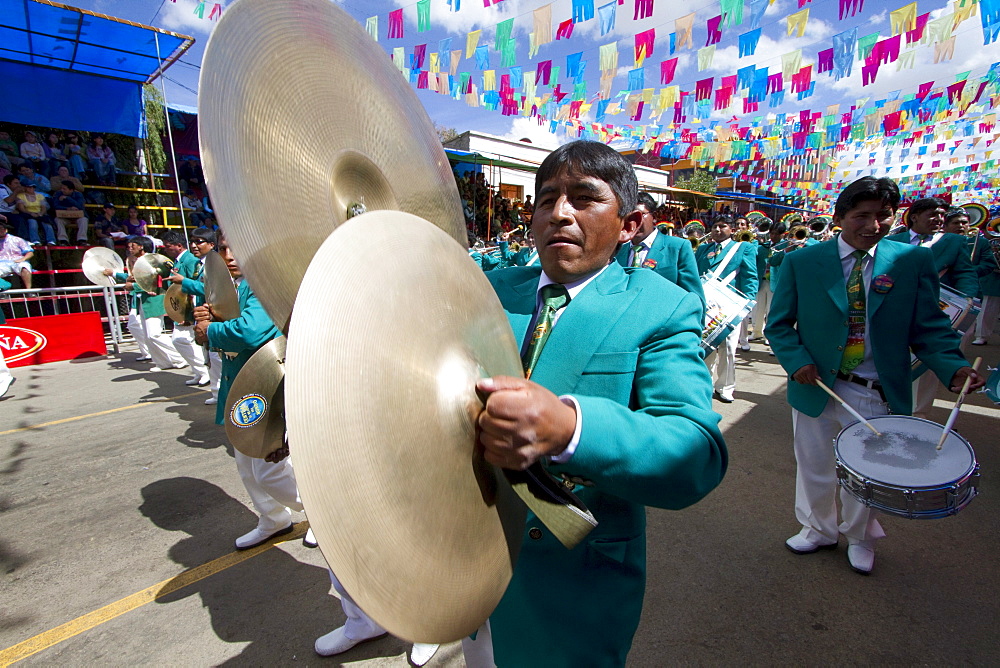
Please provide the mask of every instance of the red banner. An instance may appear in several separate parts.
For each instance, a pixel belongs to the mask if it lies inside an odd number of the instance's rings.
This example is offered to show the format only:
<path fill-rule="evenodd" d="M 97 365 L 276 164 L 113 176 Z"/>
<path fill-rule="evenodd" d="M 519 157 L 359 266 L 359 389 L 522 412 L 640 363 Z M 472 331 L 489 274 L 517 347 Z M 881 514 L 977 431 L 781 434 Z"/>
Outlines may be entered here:
<path fill-rule="evenodd" d="M 5 325 L 0 325 L 0 350 L 8 367 L 18 367 L 64 360 L 105 355 L 107 351 L 99 312 L 84 313 L 16 319 L 8 320 Z"/>

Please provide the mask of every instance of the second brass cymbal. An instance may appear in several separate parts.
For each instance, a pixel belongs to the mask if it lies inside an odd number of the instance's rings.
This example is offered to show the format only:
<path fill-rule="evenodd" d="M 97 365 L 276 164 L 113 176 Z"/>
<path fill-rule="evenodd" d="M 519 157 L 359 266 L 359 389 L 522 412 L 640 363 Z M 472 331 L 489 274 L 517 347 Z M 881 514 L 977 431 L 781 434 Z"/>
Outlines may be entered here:
<path fill-rule="evenodd" d="M 151 293 L 157 293 L 161 291 L 160 279 L 167 278 L 173 265 L 173 261 L 163 255 L 152 253 L 146 253 L 136 260 L 132 268 L 132 275 L 135 282 L 142 290 Z"/>
<path fill-rule="evenodd" d="M 418 97 L 381 48 L 351 16 L 331 0 L 239 0 L 225 9 L 205 49 L 199 85 L 199 134 L 204 171 L 218 220 L 234 253 L 260 301 L 277 327 L 286 333 L 295 296 L 313 254 L 331 232 L 350 217 L 352 209 L 405 211 L 431 221 L 462 245 L 467 243 L 464 217 L 454 176 L 437 134 Z M 362 245 L 356 252 L 378 253 L 371 245 Z"/>
<path fill-rule="evenodd" d="M 509 582 L 524 526 L 524 508 L 502 475 L 476 452 L 476 419 L 483 406 L 474 388 L 479 377 L 523 374 L 514 335 L 493 288 L 463 247 L 433 224 L 404 212 L 374 211 L 347 221 L 319 248 L 304 277 L 291 323 L 286 362 L 286 413 L 289 441 L 301 497 L 327 563 L 364 611 L 396 636 L 413 641 L 436 643 L 454 641 L 475 631 L 496 607 Z M 381 250 L 368 256 L 357 251 L 368 244 Z M 434 261 L 399 262 L 401 254 Z"/>
<path fill-rule="evenodd" d="M 212 305 L 212 312 L 218 320 L 223 321 L 238 318 L 241 311 L 239 304 L 238 294 L 230 272 L 225 260 L 216 251 L 210 251 L 204 255 L 204 278 L 205 303 Z"/>
<path fill-rule="evenodd" d="M 286 337 L 279 337 L 267 343 L 251 356 L 234 380 L 227 398 L 225 426 L 227 436 L 235 449 L 249 457 L 262 459 L 284 445 L 285 426 L 284 405 L 284 370 Z"/>
<path fill-rule="evenodd" d="M 180 284 L 175 283 L 170 285 L 166 291 L 164 297 L 164 307 L 167 315 L 176 323 L 193 322 L 193 313 L 191 297 L 183 292 Z"/>

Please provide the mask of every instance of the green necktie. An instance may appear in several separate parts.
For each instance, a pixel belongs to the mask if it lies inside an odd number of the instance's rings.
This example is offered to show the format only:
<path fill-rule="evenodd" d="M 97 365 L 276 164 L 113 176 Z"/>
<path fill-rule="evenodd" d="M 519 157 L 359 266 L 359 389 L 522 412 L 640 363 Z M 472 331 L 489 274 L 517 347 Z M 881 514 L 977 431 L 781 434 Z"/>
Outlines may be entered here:
<path fill-rule="evenodd" d="M 866 327 L 866 297 L 864 287 L 862 267 L 862 261 L 866 253 L 860 250 L 856 250 L 851 254 L 856 260 L 848 278 L 846 286 L 848 302 L 848 314 L 849 328 L 847 342 L 844 348 L 840 369 L 844 373 L 850 373 L 864 360 L 864 343 Z"/>
<path fill-rule="evenodd" d="M 932 237 L 932 235 L 928 234 L 921 234 L 917 236 L 919 237 L 918 245 L 922 245 Z"/>
<path fill-rule="evenodd" d="M 643 244 L 642 243 L 632 246 L 633 257 L 631 263 L 631 267 L 641 267 L 641 261 L 639 253 L 643 248 Z"/>
<path fill-rule="evenodd" d="M 542 305 L 538 315 L 536 325 L 532 333 L 529 345 L 522 359 L 525 377 L 529 379 L 550 333 L 557 311 L 568 303 L 569 297 L 567 290 L 562 284 L 548 284 L 541 289 Z"/>

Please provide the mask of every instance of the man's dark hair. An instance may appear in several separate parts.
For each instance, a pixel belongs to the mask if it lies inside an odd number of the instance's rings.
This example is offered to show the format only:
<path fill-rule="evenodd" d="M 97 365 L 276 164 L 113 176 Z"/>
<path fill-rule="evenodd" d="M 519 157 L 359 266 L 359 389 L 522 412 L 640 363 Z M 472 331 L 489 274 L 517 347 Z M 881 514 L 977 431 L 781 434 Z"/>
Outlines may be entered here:
<path fill-rule="evenodd" d="M 67 180 L 63 180 L 62 182 L 61 180 L 61 185 L 67 187 L 71 190 L 75 191 L 75 186 L 72 181 Z"/>
<path fill-rule="evenodd" d="M 141 246 L 145 253 L 154 253 L 154 245 L 151 239 L 145 236 L 139 235 L 132 235 L 127 238 L 127 243 L 135 243 Z"/>
<path fill-rule="evenodd" d="M 198 227 L 189 235 L 192 240 L 206 241 L 214 245 L 217 239 L 216 233 L 210 228 L 204 227 Z"/>
<path fill-rule="evenodd" d="M 564 145 L 549 154 L 542 163 L 536 175 L 535 188 L 536 199 L 543 184 L 556 176 L 564 170 L 577 174 L 597 178 L 607 183 L 615 195 L 619 205 L 618 214 L 622 218 L 634 211 L 638 194 L 638 184 L 632 164 L 618 153 L 606 145 L 595 141 L 579 140 Z"/>
<path fill-rule="evenodd" d="M 9 184 L 14 180 L 19 178 L 16 175 L 12 174 L 8 174 L 3 177 L 3 183 L 5 186 L 9 186 Z"/>
<path fill-rule="evenodd" d="M 713 225 L 722 224 L 732 227 L 734 222 L 732 216 L 726 215 L 721 215 L 714 220 Z"/>
<path fill-rule="evenodd" d="M 185 247 L 188 245 L 183 235 L 173 230 L 168 230 L 160 236 L 161 240 L 164 245 L 173 245 Z"/>
<path fill-rule="evenodd" d="M 785 234 L 788 229 L 787 225 L 783 222 L 779 221 L 775 221 L 771 226 L 768 231 L 769 233 L 776 231 L 780 234 Z"/>
<path fill-rule="evenodd" d="M 639 192 L 637 199 L 636 206 L 643 205 L 652 214 L 657 208 L 657 204 L 651 195 L 646 192 Z"/>
<path fill-rule="evenodd" d="M 914 201 L 909 208 L 906 218 L 908 228 L 912 226 L 913 216 L 918 215 L 924 212 L 940 208 L 947 209 L 948 205 L 944 200 L 936 197 L 922 198 Z"/>
<path fill-rule="evenodd" d="M 835 216 L 842 217 L 864 201 L 877 201 L 890 206 L 895 213 L 901 199 L 898 187 L 895 182 L 888 178 L 877 178 L 873 176 L 867 176 L 849 184 L 839 196 L 835 205 Z"/>
<path fill-rule="evenodd" d="M 947 222 L 954 218 L 960 217 L 964 217 L 968 218 L 969 214 L 967 210 L 960 206 L 953 206 L 946 211 L 945 221 Z"/>
<path fill-rule="evenodd" d="M 104 209 L 115 209 L 115 205 L 114 204 L 110 202 L 106 202 L 103 206 Z"/>

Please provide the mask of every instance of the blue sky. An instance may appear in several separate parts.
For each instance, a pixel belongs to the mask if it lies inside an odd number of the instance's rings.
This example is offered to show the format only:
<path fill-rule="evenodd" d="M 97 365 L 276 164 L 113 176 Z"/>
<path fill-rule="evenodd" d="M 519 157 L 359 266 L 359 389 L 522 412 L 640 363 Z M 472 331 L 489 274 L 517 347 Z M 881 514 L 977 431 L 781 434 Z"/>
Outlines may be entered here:
<path fill-rule="evenodd" d="M 774 109 L 763 103 L 756 116 L 773 112 L 797 113 L 802 109 L 823 110 L 838 103 L 842 113 L 859 101 L 872 101 L 915 92 L 919 84 L 933 80 L 937 88 L 953 83 L 957 72 L 972 71 L 971 78 L 982 75 L 1000 56 L 1000 42 L 985 47 L 979 15 L 957 26 L 954 58 L 934 65 L 934 47 L 917 44 L 914 67 L 897 71 L 894 63 L 881 67 L 875 85 L 862 86 L 860 62 L 855 62 L 852 75 L 837 81 L 815 71 L 816 52 L 830 47 L 833 34 L 856 27 L 860 36 L 878 32 L 881 38 L 891 36 L 889 13 L 907 3 L 865 1 L 863 11 L 839 21 L 837 0 L 814 0 L 803 5 L 811 10 L 804 36 L 787 35 L 786 16 L 799 10 L 798 0 L 776 0 L 767 7 L 761 22 L 762 35 L 754 56 L 738 57 L 738 36 L 747 30 L 750 2 L 744 2 L 744 25 L 725 28 L 710 68 L 698 72 L 697 50 L 706 44 L 706 21 L 721 13 L 719 0 L 685 3 L 655 0 L 653 16 L 633 21 L 634 0 L 626 0 L 617 9 L 615 28 L 601 37 L 598 17 L 576 24 L 571 38 L 542 45 L 536 57 L 528 58 L 528 34 L 533 29 L 532 11 L 549 3 L 542 0 L 504 0 L 486 8 L 482 0 L 461 0 L 461 11 L 453 11 L 446 0 L 431 0 L 431 30 L 417 33 L 415 3 L 408 0 L 348 0 L 338 3 L 362 24 L 371 15 L 379 16 L 379 44 L 388 51 L 401 45 L 409 53 L 417 44 L 427 44 L 427 52 L 437 51 L 441 39 L 452 38 L 452 49 L 464 49 L 467 32 L 482 29 L 480 44 L 490 45 L 490 65 L 499 76 L 507 71 L 499 67 L 499 54 L 492 50 L 496 23 L 514 17 L 513 37 L 518 41 L 516 63 L 532 71 L 539 61 L 550 59 L 561 68 L 562 90 L 573 89 L 565 74 L 566 55 L 579 52 L 588 63 L 585 78 L 589 98 L 598 90 L 598 50 L 601 45 L 618 41 L 619 65 L 613 91 L 625 88 L 633 56 L 634 34 L 653 28 L 656 32 L 656 47 L 645 63 L 645 86 L 660 89 L 659 61 L 678 56 L 678 68 L 673 83 L 692 91 L 697 80 L 713 76 L 717 88 L 720 78 L 750 64 L 779 72 L 783 54 L 802 49 L 802 64 L 814 64 L 815 94 L 802 101 L 786 91 L 784 104 Z M 167 95 L 172 103 L 195 107 L 198 69 L 205 44 L 215 22 L 194 16 L 195 0 L 78 0 L 77 6 L 195 36 L 197 43 L 167 74 Z M 433 122 L 462 131 L 472 129 L 515 138 L 529 135 L 536 143 L 551 144 L 561 141 L 530 118 L 503 117 L 498 111 L 471 108 L 461 101 L 426 91 L 417 92 Z M 674 29 L 674 20 L 694 11 L 694 48 L 668 54 L 667 37 Z M 404 39 L 386 39 L 388 12 L 403 7 L 406 21 Z M 945 0 L 919 0 L 916 14 L 930 13 L 932 20 L 953 11 Z M 572 13 L 573 0 L 551 1 L 552 31 Z M 712 114 L 708 121 L 728 122 L 733 115 L 742 117 L 742 107 Z M 481 77 L 474 58 L 461 60 L 460 71 L 472 72 L 474 81 Z M 630 123 L 625 113 L 605 119 L 619 126 Z M 595 0 L 596 7 L 606 4 L 606 0 Z"/>

